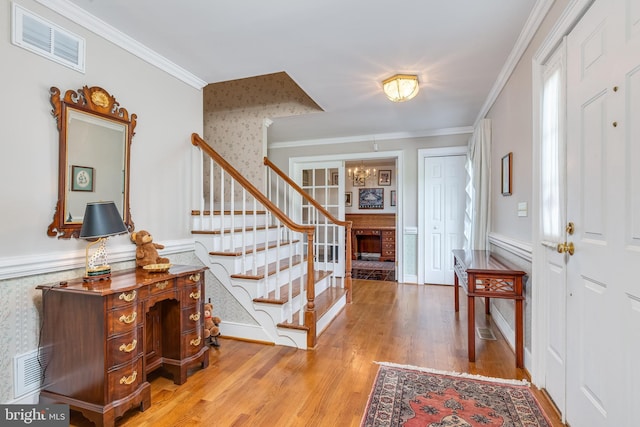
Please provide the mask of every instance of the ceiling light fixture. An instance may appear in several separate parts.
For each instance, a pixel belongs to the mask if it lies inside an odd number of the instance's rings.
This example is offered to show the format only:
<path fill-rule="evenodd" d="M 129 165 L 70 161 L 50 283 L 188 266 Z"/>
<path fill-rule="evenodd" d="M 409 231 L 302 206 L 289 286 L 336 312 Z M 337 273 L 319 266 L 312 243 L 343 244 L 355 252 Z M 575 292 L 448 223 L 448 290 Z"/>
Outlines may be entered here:
<path fill-rule="evenodd" d="M 414 75 L 397 74 L 387 79 L 382 82 L 383 90 L 388 99 L 394 102 L 403 102 L 411 99 L 415 97 L 419 90 L 418 76 Z"/>

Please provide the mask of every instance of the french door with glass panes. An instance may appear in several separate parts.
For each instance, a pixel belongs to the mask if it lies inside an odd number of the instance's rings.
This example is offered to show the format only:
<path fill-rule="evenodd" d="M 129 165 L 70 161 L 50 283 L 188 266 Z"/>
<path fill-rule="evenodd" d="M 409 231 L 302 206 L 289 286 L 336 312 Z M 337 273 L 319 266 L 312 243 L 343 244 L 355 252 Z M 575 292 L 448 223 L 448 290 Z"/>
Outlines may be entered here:
<path fill-rule="evenodd" d="M 344 229 L 332 223 L 306 200 L 301 197 L 297 200 L 294 217 L 294 221 L 307 225 L 314 225 L 316 229 L 314 239 L 314 248 L 316 268 L 320 270 L 326 270 L 333 271 L 336 277 L 344 277 L 345 265 L 345 236 Z M 344 220 L 344 193 L 344 169 L 343 162 L 332 162 L 302 163 L 294 165 L 294 179 L 303 190 L 314 199 L 336 218 Z"/>

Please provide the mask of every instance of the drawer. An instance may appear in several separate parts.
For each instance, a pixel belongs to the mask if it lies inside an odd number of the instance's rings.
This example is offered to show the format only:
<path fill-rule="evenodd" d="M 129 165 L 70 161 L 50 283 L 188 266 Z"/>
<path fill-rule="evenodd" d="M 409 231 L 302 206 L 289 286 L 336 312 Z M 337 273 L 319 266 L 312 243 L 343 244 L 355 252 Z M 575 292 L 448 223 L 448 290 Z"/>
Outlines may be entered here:
<path fill-rule="evenodd" d="M 115 367 L 124 363 L 131 361 L 143 352 L 143 337 L 142 328 L 135 328 L 134 330 L 128 333 L 111 338 L 107 342 L 107 363 L 110 368 Z"/>
<path fill-rule="evenodd" d="M 395 231 L 389 230 L 384 230 L 382 233 L 383 237 L 387 238 L 391 238 L 395 239 Z"/>
<path fill-rule="evenodd" d="M 109 296 L 107 299 L 107 309 L 111 310 L 112 309 L 117 308 L 136 303 L 142 299 L 144 299 L 144 297 L 137 288 L 132 290 L 120 292 Z"/>
<path fill-rule="evenodd" d="M 181 298 L 183 306 L 192 306 L 196 305 L 201 302 L 204 296 L 202 293 L 200 283 L 196 284 L 190 284 L 186 286 L 182 289 L 182 298 Z"/>
<path fill-rule="evenodd" d="M 184 331 L 191 330 L 197 330 L 203 325 L 204 319 L 204 313 L 202 310 L 202 306 L 198 304 L 198 305 L 187 308 L 182 310 L 182 323 Z"/>
<path fill-rule="evenodd" d="M 129 332 L 144 322 L 144 314 L 141 304 L 134 304 L 136 305 L 131 305 L 109 311 L 107 315 L 108 334 L 109 336 Z"/>
<path fill-rule="evenodd" d="M 195 273 L 188 274 L 177 278 L 178 286 L 182 287 L 194 285 L 199 285 L 204 277 L 204 272 L 193 272 Z"/>
<path fill-rule="evenodd" d="M 168 279 L 156 282 L 155 282 L 148 285 L 148 292 L 152 297 L 160 293 L 170 291 L 175 289 L 176 284 L 174 279 Z"/>
<path fill-rule="evenodd" d="M 185 333 L 181 337 L 182 343 L 181 347 L 183 352 L 182 359 L 193 355 L 197 353 L 203 346 L 204 341 L 202 328 L 197 329 L 197 330 Z"/>
<path fill-rule="evenodd" d="M 391 250 L 395 251 L 395 243 L 383 243 L 382 248 L 384 250 Z"/>
<path fill-rule="evenodd" d="M 143 384 L 145 376 L 143 370 L 143 357 L 139 357 L 129 364 L 114 370 L 108 373 L 109 401 L 111 402 L 128 396 Z"/>

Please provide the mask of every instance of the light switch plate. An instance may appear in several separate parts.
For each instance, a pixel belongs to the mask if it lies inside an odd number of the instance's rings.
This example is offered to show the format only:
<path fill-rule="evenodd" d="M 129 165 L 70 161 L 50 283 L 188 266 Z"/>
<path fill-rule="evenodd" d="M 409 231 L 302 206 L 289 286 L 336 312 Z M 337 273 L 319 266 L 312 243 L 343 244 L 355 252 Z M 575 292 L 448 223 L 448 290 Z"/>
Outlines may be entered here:
<path fill-rule="evenodd" d="M 521 217 L 525 217 L 528 215 L 528 211 L 527 202 L 519 202 L 518 205 L 518 216 Z"/>

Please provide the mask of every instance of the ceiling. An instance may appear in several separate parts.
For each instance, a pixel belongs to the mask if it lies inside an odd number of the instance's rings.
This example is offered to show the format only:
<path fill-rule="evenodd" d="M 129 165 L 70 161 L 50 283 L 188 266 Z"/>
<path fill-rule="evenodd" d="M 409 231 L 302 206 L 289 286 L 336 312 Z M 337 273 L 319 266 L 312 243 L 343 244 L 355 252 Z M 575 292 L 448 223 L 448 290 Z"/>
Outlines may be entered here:
<path fill-rule="evenodd" d="M 245 0 L 227 1 L 205 0 L 135 0 L 70 0 L 76 5 L 139 42 L 208 83 L 216 83 L 284 71 L 322 108 L 324 112 L 275 119 L 269 130 L 269 142 L 279 142 L 374 135 L 381 139 L 390 135 L 417 136 L 446 133 L 473 126 L 502 71 L 537 0 L 304 0 Z M 421 90 L 415 99 L 396 105 L 387 100 L 381 90 L 381 81 L 396 73 L 418 74 Z"/>

